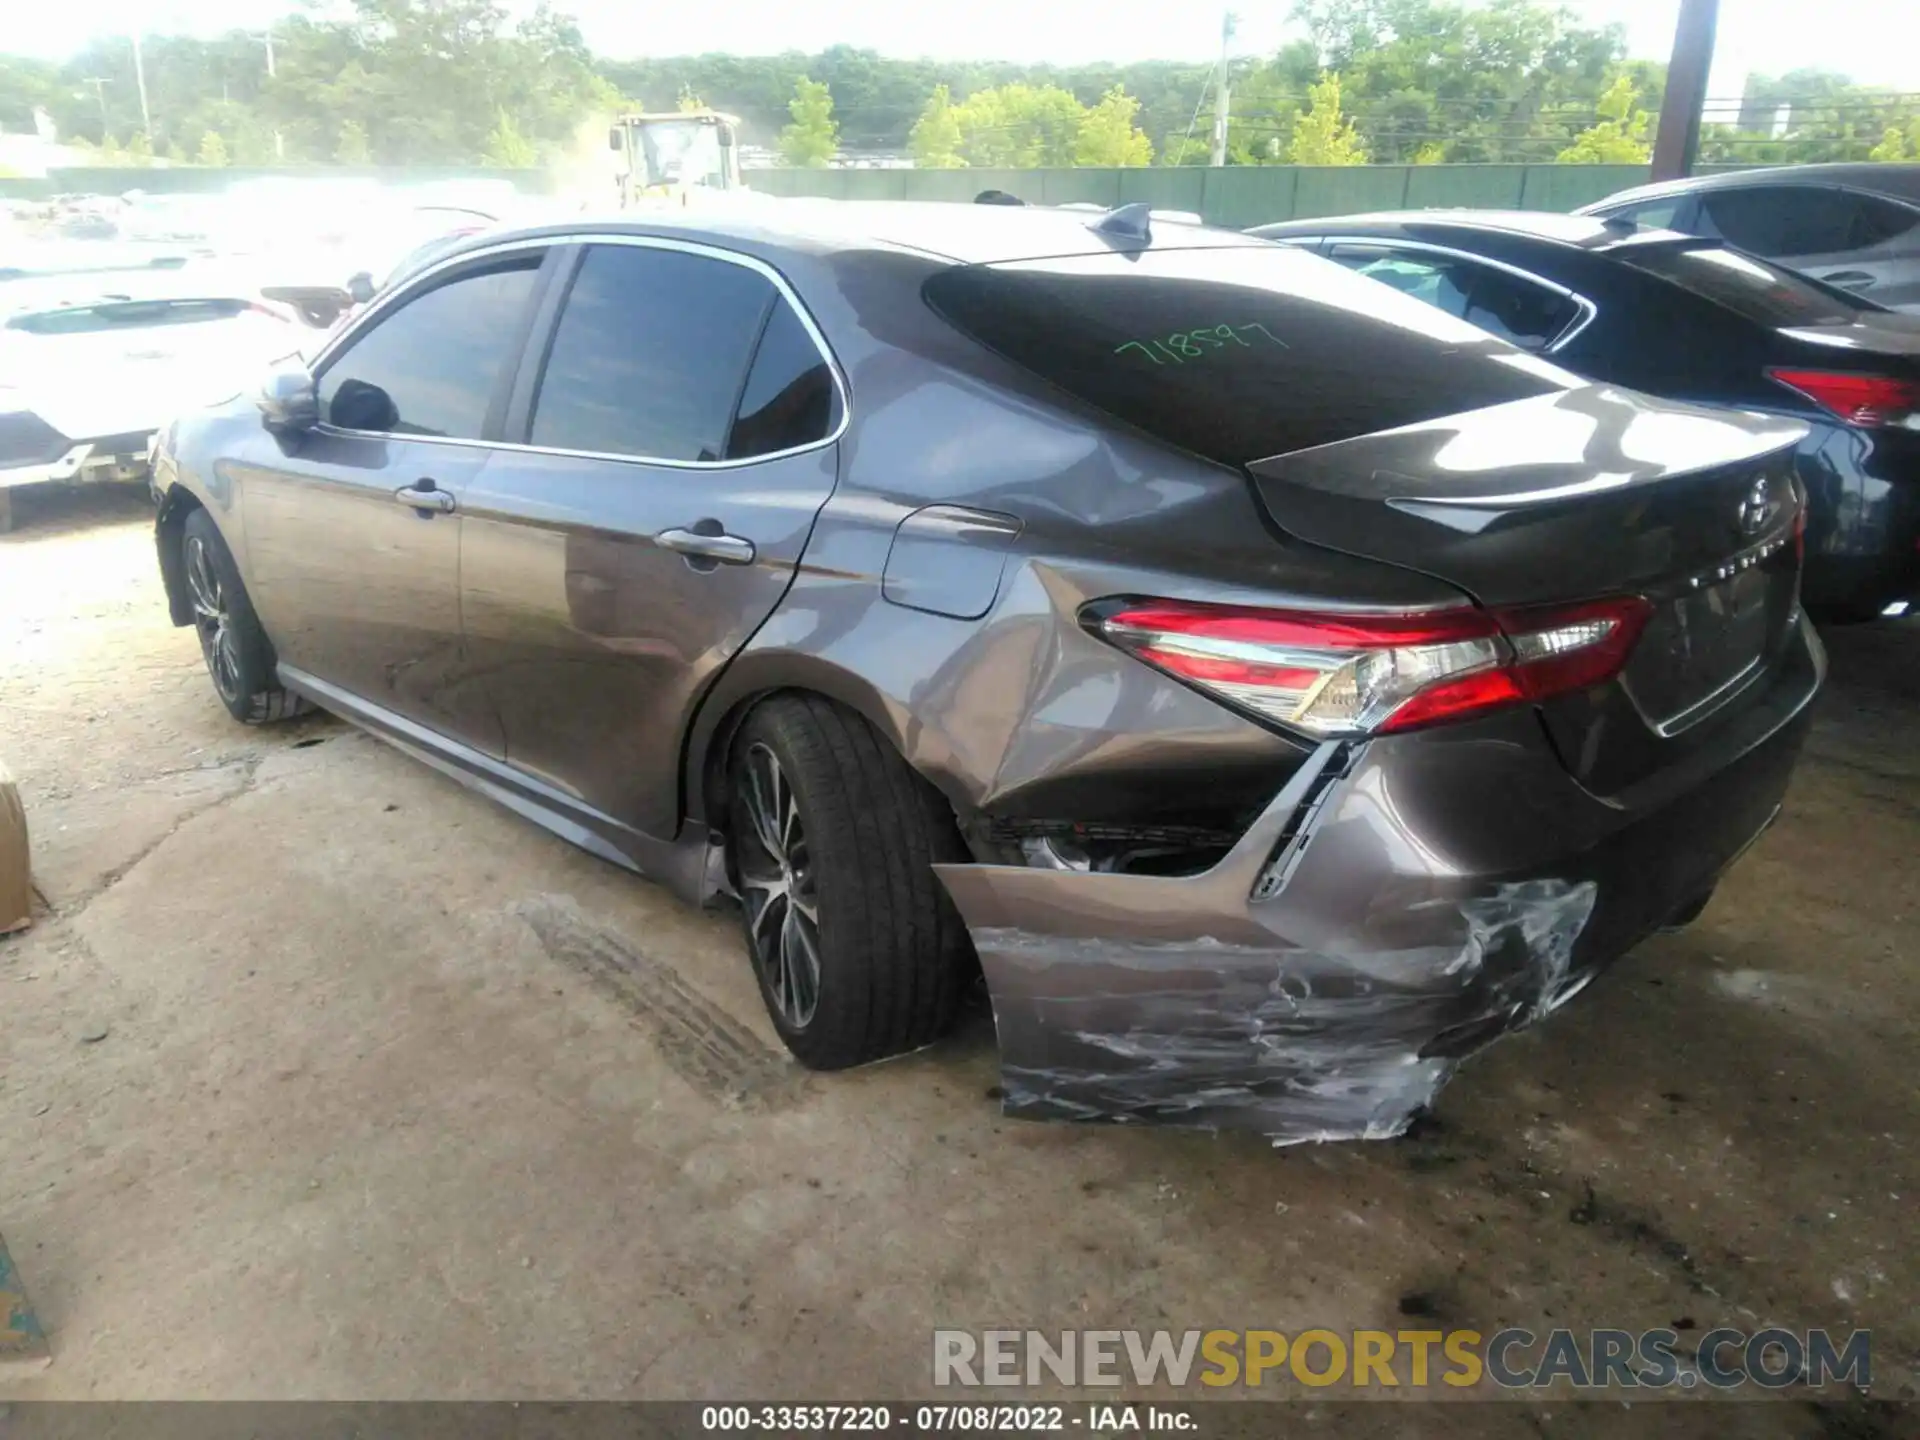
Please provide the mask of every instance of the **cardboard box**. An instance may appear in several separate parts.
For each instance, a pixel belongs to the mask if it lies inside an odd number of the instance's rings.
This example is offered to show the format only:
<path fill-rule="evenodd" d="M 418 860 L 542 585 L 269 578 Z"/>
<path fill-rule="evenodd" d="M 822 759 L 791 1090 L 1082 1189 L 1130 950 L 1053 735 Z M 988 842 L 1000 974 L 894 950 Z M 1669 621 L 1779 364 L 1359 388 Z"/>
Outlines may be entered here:
<path fill-rule="evenodd" d="M 31 925 L 32 899 L 30 853 L 26 819 L 18 788 L 4 762 L 0 762 L 0 936 Z"/>

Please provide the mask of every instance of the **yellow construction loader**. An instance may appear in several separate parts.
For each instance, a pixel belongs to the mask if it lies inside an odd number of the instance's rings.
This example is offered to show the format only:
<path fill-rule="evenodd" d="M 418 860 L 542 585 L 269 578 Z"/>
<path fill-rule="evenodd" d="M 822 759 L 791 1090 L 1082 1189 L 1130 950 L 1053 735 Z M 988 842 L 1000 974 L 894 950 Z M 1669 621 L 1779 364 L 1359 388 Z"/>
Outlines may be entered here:
<path fill-rule="evenodd" d="M 617 118 L 609 131 L 609 147 L 619 158 L 617 180 L 620 206 L 661 203 L 687 205 L 717 192 L 736 192 L 742 189 L 737 153 L 739 118 L 707 109 L 685 111 L 628 113 Z"/>

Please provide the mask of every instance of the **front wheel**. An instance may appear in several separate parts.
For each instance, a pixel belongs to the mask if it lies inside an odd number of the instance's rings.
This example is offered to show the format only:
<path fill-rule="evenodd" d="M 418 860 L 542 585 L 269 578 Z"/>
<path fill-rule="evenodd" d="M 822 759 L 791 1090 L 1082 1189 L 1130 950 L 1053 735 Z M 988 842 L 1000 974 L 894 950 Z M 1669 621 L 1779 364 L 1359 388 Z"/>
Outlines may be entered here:
<path fill-rule="evenodd" d="M 247 724 L 260 724 L 291 717 L 307 709 L 305 701 L 278 685 L 272 647 L 254 612 L 232 556 L 210 515 L 198 508 L 186 517 L 181 536 L 181 561 L 193 614 L 193 622 L 215 691 L 232 716 Z"/>
<path fill-rule="evenodd" d="M 934 863 L 965 860 L 966 852 L 943 800 L 859 717 L 819 697 L 783 694 L 753 710 L 734 740 L 728 776 L 732 868 L 743 905 L 747 943 L 765 1003 L 781 1036 L 800 1063 L 821 1070 L 846 1068 L 925 1046 L 949 1029 L 977 963 L 963 923 L 933 871 Z"/>

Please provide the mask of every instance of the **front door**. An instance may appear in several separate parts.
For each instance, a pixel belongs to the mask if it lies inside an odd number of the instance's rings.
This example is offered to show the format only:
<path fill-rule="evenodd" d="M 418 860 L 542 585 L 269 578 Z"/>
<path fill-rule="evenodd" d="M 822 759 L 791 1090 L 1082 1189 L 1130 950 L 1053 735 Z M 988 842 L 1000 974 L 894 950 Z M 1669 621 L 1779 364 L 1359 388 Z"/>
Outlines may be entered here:
<path fill-rule="evenodd" d="M 501 414 L 543 255 L 535 250 L 456 266 L 383 309 L 323 360 L 317 377 L 321 422 L 313 432 L 281 442 L 268 437 L 234 468 L 242 490 L 252 594 L 294 684 L 307 680 L 497 756 L 503 744 L 498 722 L 464 662 L 458 607 L 461 508 L 494 453 L 481 442 Z"/>
<path fill-rule="evenodd" d="M 768 616 L 790 583 L 815 516 L 833 488 L 842 399 L 825 347 L 773 271 L 730 252 L 636 238 L 585 247 L 559 313 L 543 374 L 522 381 L 508 426 L 528 448 L 500 454 L 474 481 L 463 504 L 462 605 L 471 664 L 487 681 L 512 765 L 627 828 L 664 840 L 678 831 L 681 737 L 704 687 Z"/>

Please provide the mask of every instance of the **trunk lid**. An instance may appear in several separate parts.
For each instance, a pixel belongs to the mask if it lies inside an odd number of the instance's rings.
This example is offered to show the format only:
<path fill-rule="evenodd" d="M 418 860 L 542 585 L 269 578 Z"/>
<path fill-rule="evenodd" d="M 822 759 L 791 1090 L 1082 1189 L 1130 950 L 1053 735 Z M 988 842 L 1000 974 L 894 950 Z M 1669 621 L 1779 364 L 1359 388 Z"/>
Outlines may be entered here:
<path fill-rule="evenodd" d="M 1791 420 L 1654 401 L 1610 386 L 1584 386 L 1254 462 L 1247 467 L 1262 505 L 1276 525 L 1301 541 L 1429 573 L 1492 608 L 1562 603 L 1622 594 L 1643 594 L 1654 607 L 1644 631 L 1619 678 L 1541 706 L 1548 730 L 1568 766 L 1597 793 L 1613 794 L 1705 740 L 1707 719 L 1732 704 L 1789 642 L 1797 604 L 1799 560 L 1793 539 L 1802 506 L 1793 471 L 1793 450 L 1806 428 Z"/>

